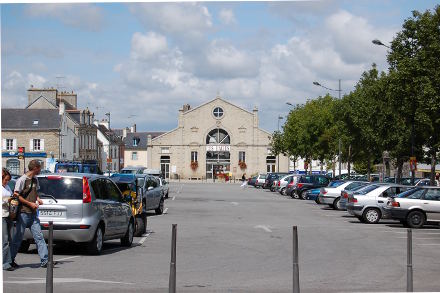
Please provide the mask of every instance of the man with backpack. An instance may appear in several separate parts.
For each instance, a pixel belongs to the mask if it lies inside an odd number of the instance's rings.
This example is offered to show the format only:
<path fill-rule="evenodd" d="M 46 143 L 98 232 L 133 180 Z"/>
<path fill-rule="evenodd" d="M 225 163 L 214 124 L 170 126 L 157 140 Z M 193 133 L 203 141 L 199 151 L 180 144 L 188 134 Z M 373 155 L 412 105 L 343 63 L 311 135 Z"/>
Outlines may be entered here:
<path fill-rule="evenodd" d="M 41 263 L 41 267 L 47 267 L 48 257 L 48 249 L 42 233 L 37 213 L 38 206 L 44 203 L 42 201 L 38 196 L 37 191 L 39 187 L 38 181 L 36 176 L 40 173 L 41 167 L 40 163 L 36 160 L 29 161 L 29 163 L 27 172 L 16 181 L 14 192 L 14 196 L 18 197 L 21 205 L 17 217 L 16 231 L 12 238 L 11 253 L 11 257 L 12 261 L 11 266 L 17 268 L 18 266 L 15 259 L 23 238 L 24 233 L 26 228 L 30 228 L 36 244 Z"/>

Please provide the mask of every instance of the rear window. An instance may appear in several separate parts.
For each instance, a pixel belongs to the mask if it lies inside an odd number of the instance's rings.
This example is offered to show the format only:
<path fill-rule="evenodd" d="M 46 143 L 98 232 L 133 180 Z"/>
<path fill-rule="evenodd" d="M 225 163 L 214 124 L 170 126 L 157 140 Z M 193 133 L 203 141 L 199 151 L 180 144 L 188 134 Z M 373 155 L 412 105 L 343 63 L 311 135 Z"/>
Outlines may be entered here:
<path fill-rule="evenodd" d="M 121 170 L 121 173 L 124 174 L 136 174 L 136 170 Z"/>
<path fill-rule="evenodd" d="M 356 192 L 356 195 L 364 195 L 378 188 L 380 186 L 376 185 L 370 185 L 363 188 Z"/>
<path fill-rule="evenodd" d="M 57 172 L 60 173 L 70 172 L 77 173 L 79 172 L 79 166 L 77 165 L 58 165 L 57 168 Z"/>
<path fill-rule="evenodd" d="M 78 200 L 84 198 L 82 193 L 83 189 L 82 182 L 82 178 L 70 178 L 64 177 L 51 176 L 47 177 L 39 177 L 38 180 L 40 187 L 38 193 L 43 199 L 45 195 L 50 195 L 57 199 L 67 199 Z"/>
<path fill-rule="evenodd" d="M 342 181 L 331 181 L 328 185 L 328 187 L 337 187 L 343 184 L 344 183 L 346 182 Z"/>
<path fill-rule="evenodd" d="M 366 185 L 366 183 L 360 182 L 353 182 L 349 184 L 349 185 L 345 187 L 345 190 L 349 191 L 354 190 L 356 190 Z"/>

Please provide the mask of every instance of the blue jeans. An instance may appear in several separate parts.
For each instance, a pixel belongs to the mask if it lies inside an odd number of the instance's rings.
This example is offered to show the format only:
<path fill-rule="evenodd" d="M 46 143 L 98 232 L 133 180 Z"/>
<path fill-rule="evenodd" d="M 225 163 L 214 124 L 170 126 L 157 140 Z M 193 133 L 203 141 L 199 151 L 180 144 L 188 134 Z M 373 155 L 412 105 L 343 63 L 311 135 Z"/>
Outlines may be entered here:
<path fill-rule="evenodd" d="M 26 228 L 30 228 L 32 234 L 34 238 L 40 258 L 42 266 L 48 262 L 48 249 L 41 230 L 40 222 L 36 214 L 37 213 L 28 213 L 20 212 L 18 216 L 15 233 L 12 240 L 11 253 L 11 257 L 14 261 L 22 241 L 24 233 Z"/>
<path fill-rule="evenodd" d="M 10 263 L 12 262 L 11 256 L 10 237 L 11 233 L 10 233 L 12 225 L 11 219 L 10 221 L 8 217 L 3 217 L 2 220 L 2 236 L 3 256 L 3 270 L 7 269 L 11 267 Z"/>

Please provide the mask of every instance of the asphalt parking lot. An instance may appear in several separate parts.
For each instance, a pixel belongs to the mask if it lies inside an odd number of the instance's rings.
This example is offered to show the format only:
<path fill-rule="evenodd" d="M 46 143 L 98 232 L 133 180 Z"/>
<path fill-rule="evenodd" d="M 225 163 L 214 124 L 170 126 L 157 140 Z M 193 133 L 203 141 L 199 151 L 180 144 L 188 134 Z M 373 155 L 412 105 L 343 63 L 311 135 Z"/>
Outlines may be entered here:
<path fill-rule="evenodd" d="M 270 191 L 252 188 L 241 189 L 239 184 L 171 183 L 170 197 L 165 204 L 166 212 L 159 216 L 151 214 L 148 218 L 148 234 L 142 237 L 136 237 L 131 248 L 120 247 L 119 241 L 110 241 L 105 243 L 103 255 L 90 257 L 80 245 L 55 246 L 54 260 L 60 261 L 54 269 L 54 292 L 167 292 L 170 266 L 171 236 L 171 225 L 177 222 L 177 292 L 292 292 L 292 225 L 298 226 L 300 283 L 301 292 L 406 291 L 406 230 L 398 222 L 387 220 L 375 225 L 363 224 L 343 211 L 330 210 L 311 201 L 295 200 Z M 436 226 L 427 226 L 422 229 L 413 231 L 413 245 L 414 291 L 440 291 L 440 228 Z M 17 255 L 17 262 L 22 266 L 14 272 L 4 272 L 4 292 L 45 292 L 46 269 L 39 268 L 39 259 L 33 244 L 29 253 Z"/>

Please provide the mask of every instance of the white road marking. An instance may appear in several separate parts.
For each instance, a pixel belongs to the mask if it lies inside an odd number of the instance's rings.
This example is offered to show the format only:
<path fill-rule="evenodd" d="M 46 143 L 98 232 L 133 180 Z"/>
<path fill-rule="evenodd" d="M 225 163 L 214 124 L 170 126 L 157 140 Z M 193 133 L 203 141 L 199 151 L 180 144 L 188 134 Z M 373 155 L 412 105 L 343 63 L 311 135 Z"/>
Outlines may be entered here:
<path fill-rule="evenodd" d="M 231 202 L 231 204 L 235 206 L 239 205 L 239 203 L 237 202 Z"/>
<path fill-rule="evenodd" d="M 168 210 L 168 208 L 165 208 L 164 212 L 163 210 L 163 214 L 166 214 Z"/>
<path fill-rule="evenodd" d="M 143 234 L 143 236 L 138 243 L 139 244 L 141 244 L 142 245 L 150 234 L 151 233 L 145 233 L 147 234 Z"/>
<path fill-rule="evenodd" d="M 258 229 L 263 229 L 265 231 L 271 233 L 269 232 L 273 232 L 272 231 L 269 226 L 265 225 L 258 225 L 253 228 Z"/>
<path fill-rule="evenodd" d="M 81 283 L 85 282 L 92 283 L 99 283 L 116 284 L 131 285 L 135 283 L 117 282 L 113 281 L 95 280 L 91 279 L 73 278 L 54 278 L 53 281 L 55 283 Z M 16 277 L 15 279 L 24 279 L 22 280 L 4 280 L 4 283 L 17 284 L 45 284 L 46 282 L 46 278 L 20 278 Z"/>
<path fill-rule="evenodd" d="M 418 240 L 430 240 L 428 239 L 435 240 L 440 240 L 439 238 L 431 238 L 433 237 L 425 238 L 413 237 L 413 239 Z M 401 239 L 407 239 L 407 237 L 396 237 L 394 238 Z"/>
<path fill-rule="evenodd" d="M 175 200 L 175 196 L 173 196 L 172 198 L 173 202 Z"/>
<path fill-rule="evenodd" d="M 80 257 L 82 256 L 77 255 L 79 256 L 74 256 L 58 259 L 54 261 L 59 261 L 57 262 L 62 261 L 74 258 Z"/>
<path fill-rule="evenodd" d="M 422 244 L 416 244 L 419 246 L 440 246 L 440 243 L 425 244 L 421 243 Z"/>
<path fill-rule="evenodd" d="M 182 190 L 184 186 L 184 185 L 185 184 L 181 185 L 180 190 L 176 192 L 177 194 L 181 193 Z"/>

